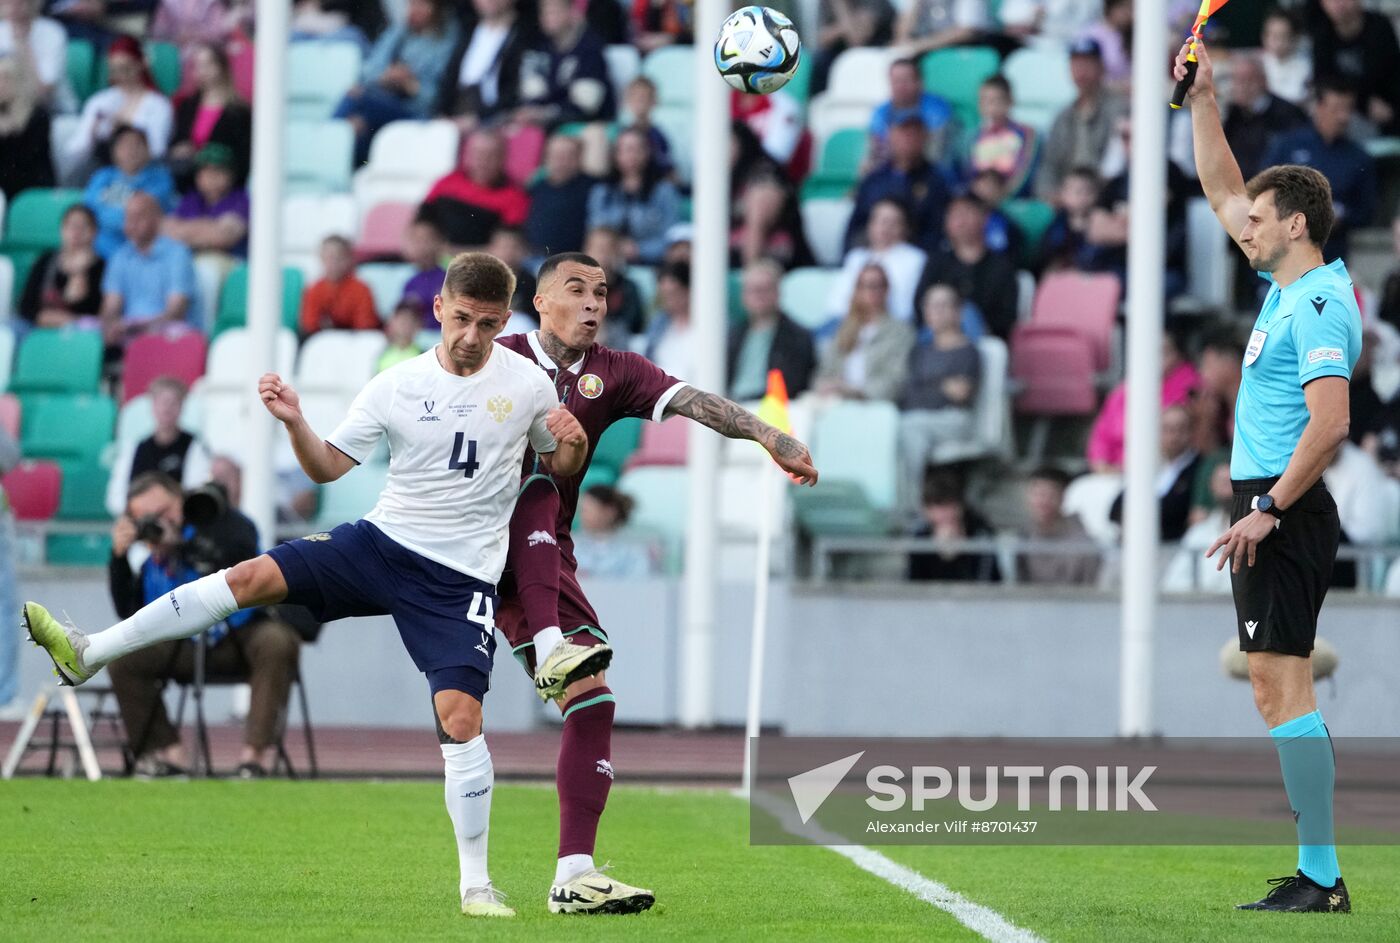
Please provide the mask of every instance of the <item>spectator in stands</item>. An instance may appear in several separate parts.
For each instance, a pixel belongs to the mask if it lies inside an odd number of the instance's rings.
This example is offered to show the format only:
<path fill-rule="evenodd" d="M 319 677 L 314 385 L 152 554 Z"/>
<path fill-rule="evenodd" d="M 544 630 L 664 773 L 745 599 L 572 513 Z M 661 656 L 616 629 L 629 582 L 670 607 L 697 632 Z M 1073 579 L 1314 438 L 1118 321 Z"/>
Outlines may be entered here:
<path fill-rule="evenodd" d="M 263 610 L 242 610 L 205 632 L 204 668 L 212 675 L 247 678 L 253 689 L 238 772 L 241 778 L 265 777 L 292 681 L 297 674 L 300 640 L 294 628 Z M 129 619 L 141 606 L 200 576 L 183 551 L 188 536 L 179 482 L 152 472 L 132 482 L 125 513 L 114 525 L 108 584 L 118 616 Z M 187 681 L 192 677 L 196 647 L 184 639 L 163 643 L 114 660 L 107 668 L 131 743 L 137 753 L 137 775 L 164 777 L 184 775 L 187 761 L 176 730 L 170 725 L 160 695 L 162 678 L 173 677 Z M 228 504 L 213 522 L 188 525 L 216 559 L 206 561 L 216 569 L 234 565 L 257 554 L 258 537 L 253 522 Z M 137 522 L 154 521 L 162 536 L 156 539 L 141 540 Z M 150 551 L 139 567 L 132 564 L 127 553 L 140 540 Z"/>
<path fill-rule="evenodd" d="M 21 71 L 33 81 L 35 102 L 42 105 L 47 113 L 68 113 L 76 110 L 76 100 L 67 76 L 67 33 L 58 21 L 39 15 L 40 0 L 0 0 L 0 57 L 12 57 L 19 63 Z"/>
<path fill-rule="evenodd" d="M 140 42 L 122 35 L 113 41 L 107 52 L 108 87 L 95 93 L 83 105 L 79 124 L 68 142 L 64 157 L 65 178 L 80 179 L 85 176 L 90 165 L 107 161 L 113 135 L 117 128 L 128 125 L 137 128 L 144 133 L 151 155 L 158 160 L 165 156 L 172 131 L 173 113 L 170 101 L 156 89 Z"/>
<path fill-rule="evenodd" d="M 736 90 L 730 91 L 731 119 L 744 124 L 755 135 L 766 154 L 779 166 L 790 181 L 801 182 L 811 170 L 812 138 L 804 126 L 803 104 L 789 89 L 781 89 L 765 95 L 744 94 Z"/>
<path fill-rule="evenodd" d="M 1086 456 L 1091 472 L 1115 474 L 1122 471 L 1124 453 L 1126 414 L 1126 382 L 1120 382 L 1107 396 L 1093 425 L 1089 438 Z M 1177 338 L 1168 332 L 1163 335 L 1161 360 L 1162 366 L 1162 406 L 1164 410 L 1170 407 L 1187 404 L 1200 384 L 1200 377 L 1195 368 L 1184 356 Z"/>
<path fill-rule="evenodd" d="M 589 229 L 582 251 L 600 264 L 607 278 L 607 311 L 600 340 L 605 345 L 621 350 L 631 350 L 634 337 L 645 332 L 647 320 L 647 304 L 635 282 L 626 275 L 627 265 L 623 252 L 623 239 L 620 233 L 609 227 L 600 226 Z"/>
<path fill-rule="evenodd" d="M 888 46 L 893 37 L 893 30 L 896 13 L 889 0 L 821 0 L 818 7 L 819 27 L 815 48 L 809 90 L 812 96 L 827 89 L 831 67 L 836 58 L 847 49 Z"/>
<path fill-rule="evenodd" d="M 186 193 L 193 185 L 195 155 L 208 143 L 217 143 L 228 147 L 233 155 L 235 187 L 246 186 L 251 154 L 252 128 L 251 110 L 234 89 L 227 53 L 219 45 L 201 44 L 196 46 L 191 60 L 195 86 L 192 92 L 179 99 L 175 112 L 175 122 L 169 161 L 179 189 Z"/>
<path fill-rule="evenodd" d="M 339 41 L 352 43 L 359 47 L 363 55 L 371 49 L 368 37 L 380 35 L 385 25 L 384 10 L 380 3 L 363 3 L 352 0 L 295 0 L 290 25 L 290 37 L 292 41 Z"/>
<path fill-rule="evenodd" d="M 961 483 L 951 474 L 939 473 L 930 476 L 924 487 L 921 513 L 913 535 L 954 542 L 982 538 L 992 538 L 994 534 L 988 523 L 966 501 Z M 1000 572 L 995 553 L 990 551 L 967 551 L 951 548 L 927 552 L 910 553 L 907 578 L 917 581 L 1000 582 Z"/>
<path fill-rule="evenodd" d="M 60 248 L 46 252 L 38 258 L 30 272 L 19 307 L 21 317 L 39 328 L 57 328 L 69 326 L 82 316 L 95 316 L 100 312 L 105 262 L 95 249 L 98 222 L 91 210 L 83 204 L 75 204 L 64 213 L 60 227 Z"/>
<path fill-rule="evenodd" d="M 388 339 L 388 344 L 377 362 L 376 372 L 381 372 L 404 361 L 420 355 L 424 349 L 417 341 L 417 336 L 422 328 L 421 319 L 418 308 L 411 304 L 400 302 L 395 308 L 385 326 L 385 332 Z"/>
<path fill-rule="evenodd" d="M 1188 404 L 1182 403 L 1165 408 L 1161 415 L 1160 438 L 1160 464 L 1155 484 L 1159 511 L 1159 538 L 1164 542 L 1177 542 L 1186 531 L 1192 504 L 1192 491 L 1201 458 L 1193 443 L 1192 414 Z M 1120 493 L 1110 510 L 1110 520 L 1121 524 L 1124 495 Z"/>
<path fill-rule="evenodd" d="M 1276 135 L 1307 123 L 1307 117 L 1302 110 L 1269 90 L 1265 70 L 1259 58 L 1246 52 L 1232 56 L 1230 93 L 1223 120 L 1224 134 L 1246 181 L 1264 168 L 1263 157 Z"/>
<path fill-rule="evenodd" d="M 168 42 L 180 50 L 183 76 L 194 77 L 199 69 L 198 58 L 206 48 L 222 49 L 223 45 L 240 24 L 240 15 L 235 13 L 221 0 L 159 0 L 148 33 L 147 39 Z"/>
<path fill-rule="evenodd" d="M 1023 256 L 1024 238 L 1019 227 L 1011 220 L 1001 208 L 1006 201 L 1005 178 L 995 169 L 987 168 L 975 173 L 968 184 L 968 191 L 982 201 L 988 211 L 985 238 L 989 249 L 995 252 L 1005 252 L 1018 261 Z"/>
<path fill-rule="evenodd" d="M 442 288 L 446 273 L 441 264 L 446 249 L 441 231 L 433 221 L 420 214 L 405 230 L 402 239 L 402 254 L 405 261 L 416 270 L 403 287 L 400 304 L 410 304 L 418 310 L 425 330 L 438 330 L 439 326 L 432 313 L 433 301 Z"/>
<path fill-rule="evenodd" d="M 645 55 L 661 47 L 674 44 L 687 45 L 692 42 L 693 20 L 692 4 L 683 0 L 632 0 L 631 11 L 633 41 Z"/>
<path fill-rule="evenodd" d="M 1076 99 L 1057 116 L 1045 141 L 1036 188 L 1042 200 L 1053 201 L 1065 176 L 1076 166 L 1097 166 L 1108 145 L 1119 116 L 1126 113 L 1125 105 L 1119 97 L 1105 87 L 1102 53 L 1099 43 L 1090 37 L 1074 42 L 1070 50 L 1070 73 L 1077 90 Z"/>
<path fill-rule="evenodd" d="M 1400 216 L 1397 216 L 1391 223 L 1393 246 L 1396 265 L 1387 276 L 1382 289 L 1378 310 L 1378 317 L 1400 332 Z"/>
<path fill-rule="evenodd" d="M 657 548 L 643 541 L 620 536 L 636 504 L 633 498 L 609 485 L 591 485 L 581 496 L 579 507 L 579 531 L 574 540 L 574 550 L 580 572 L 598 578 L 633 579 L 651 575 L 657 571 Z"/>
<path fill-rule="evenodd" d="M 915 113 L 899 116 L 889 131 L 889 159 L 876 167 L 862 178 L 855 194 L 853 210 L 845 238 L 845 249 L 853 248 L 865 232 L 871 210 L 880 199 L 893 198 L 903 203 L 910 214 L 910 239 L 917 245 L 926 246 L 937 238 L 942 226 L 949 193 L 948 185 L 941 169 L 925 157 L 927 131 L 923 119 Z"/>
<path fill-rule="evenodd" d="M 736 121 L 731 124 L 731 194 L 730 259 L 731 267 L 743 266 L 760 258 L 772 258 L 789 269 L 809 265 L 814 261 L 805 235 L 796 191 L 786 173 L 764 150 L 757 137 L 747 125 Z"/>
<path fill-rule="evenodd" d="M 624 114 L 622 122 L 623 127 L 644 131 L 647 135 L 653 162 L 661 173 L 668 176 L 672 173 L 674 166 L 670 151 L 670 143 L 663 131 L 652 122 L 652 114 L 657 104 L 657 91 L 655 83 L 645 75 L 638 75 L 629 82 L 624 92 Z"/>
<path fill-rule="evenodd" d="M 1325 79 L 1339 81 L 1355 91 L 1355 109 L 1384 135 L 1400 135 L 1400 43 L 1388 14 L 1363 9 L 1362 0 L 1322 0 L 1317 6 L 1309 8 L 1313 72 L 1319 84 Z"/>
<path fill-rule="evenodd" d="M 1351 420 L 1349 438 L 1373 458 L 1390 476 L 1400 478 L 1400 332 L 1387 323 L 1376 323 L 1364 332 L 1362 354 L 1353 370 L 1349 391 Z"/>
<path fill-rule="evenodd" d="M 917 288 L 919 298 L 933 283 L 946 283 L 955 287 L 961 296 L 976 304 L 988 331 L 1006 340 L 1017 317 L 1018 291 L 1015 261 L 1007 254 L 991 251 L 986 242 L 988 209 L 977 197 L 966 194 L 954 198 L 948 205 L 945 219 L 943 248 L 931 253 Z"/>
<path fill-rule="evenodd" d="M 690 266 L 688 262 L 667 262 L 659 269 L 657 286 L 656 313 L 647 331 L 644 352 L 646 357 L 674 376 L 682 378 L 693 374 L 693 360 L 690 339 L 691 319 Z"/>
<path fill-rule="evenodd" d="M 1022 535 L 1029 540 L 1041 543 L 1059 543 L 1082 546 L 1083 553 L 1030 551 L 1017 557 L 1018 580 L 1023 583 L 1045 585 L 1096 585 L 1101 559 L 1078 515 L 1063 513 L 1063 499 L 1071 477 L 1055 466 L 1043 466 L 1033 471 L 1026 486 L 1025 501 L 1031 524 Z"/>
<path fill-rule="evenodd" d="M 182 412 L 189 390 L 182 381 L 172 376 L 161 376 L 152 381 L 147 389 L 156 428 L 151 435 L 137 443 L 121 443 L 113 464 L 105 499 L 107 513 L 118 519 L 125 511 L 129 486 L 138 476 L 154 472 L 168 476 L 188 490 L 203 484 L 211 477 L 212 457 L 206 446 L 193 434 L 182 428 L 180 422 Z"/>
<path fill-rule="evenodd" d="M 1086 235 L 1091 214 L 1099 201 L 1103 184 L 1097 172 L 1092 166 L 1076 167 L 1062 180 L 1055 202 L 1058 208 L 1050 225 L 1043 235 L 1037 255 L 1037 264 L 1043 274 L 1067 269 L 1086 271 L 1088 263 Z"/>
<path fill-rule="evenodd" d="M 506 144 L 504 137 L 495 130 L 479 130 L 468 138 L 461 167 L 436 182 L 425 198 L 422 213 L 435 223 L 451 247 L 458 248 L 482 246 L 488 241 L 491 233 L 498 225 L 519 226 L 524 224 L 529 212 L 529 195 L 505 174 Z"/>
<path fill-rule="evenodd" d="M 1382 466 L 1365 450 L 1349 441 L 1343 441 L 1323 475 L 1323 480 L 1336 503 L 1345 542 L 1363 545 L 1392 543 L 1400 536 L 1400 485 L 1388 479 Z"/>
<path fill-rule="evenodd" d="M 471 0 L 472 15 L 467 18 L 467 26 L 451 55 L 441 77 L 434 113 L 452 119 L 464 134 L 472 132 L 501 113 L 513 108 L 519 97 L 519 77 L 523 52 L 534 40 L 534 23 L 521 16 L 518 9 L 518 0 Z"/>
<path fill-rule="evenodd" d="M 730 398 L 739 401 L 760 399 L 766 391 L 769 371 L 777 370 L 782 374 L 789 396 L 797 397 L 807 390 L 816 366 L 816 352 L 811 334 L 780 309 L 780 282 L 783 274 L 781 266 L 772 260 L 761 259 L 747 265 L 742 274 L 741 295 L 745 320 L 729 329 L 727 356 Z"/>
<path fill-rule="evenodd" d="M 431 116 L 445 69 L 459 38 L 459 28 L 449 9 L 448 0 L 408 0 L 406 17 L 403 23 L 393 25 L 380 36 L 362 67 L 359 83 L 348 92 L 336 110 L 335 117 L 348 119 L 355 132 L 355 161 L 358 166 L 367 160 L 371 139 L 383 126 L 397 120 L 421 120 Z"/>
<path fill-rule="evenodd" d="M 927 467 L 935 460 L 941 444 L 974 438 L 974 407 L 981 374 L 981 359 L 977 348 L 961 330 L 962 298 L 952 285 L 933 284 L 924 292 L 921 307 L 924 328 L 909 356 L 908 380 L 897 398 L 901 411 L 898 436 L 901 472 L 899 481 L 903 507 L 913 512 L 918 502 L 918 484 L 923 481 Z"/>
<path fill-rule="evenodd" d="M 1314 167 L 1326 176 L 1331 186 L 1335 215 L 1332 234 L 1322 251 L 1327 260 L 1346 256 L 1350 230 L 1370 225 L 1377 205 L 1377 173 L 1374 161 L 1364 149 L 1346 137 L 1347 129 L 1353 116 L 1355 95 L 1351 89 L 1331 78 L 1320 75 L 1315 85 L 1310 124 L 1276 137 L 1264 159 L 1264 166 L 1289 163 Z"/>
<path fill-rule="evenodd" d="M 1100 0 L 1006 0 L 1000 6 L 997 16 L 1007 34 L 1024 40 L 1034 37 L 1049 41 L 1051 47 L 1068 48 L 1097 20 L 1101 10 Z"/>
<path fill-rule="evenodd" d="M 914 346 L 915 330 L 910 324 L 891 317 L 888 308 L 889 280 L 881 265 L 871 263 L 859 273 L 847 314 L 838 327 L 834 338 L 822 356 L 815 380 L 815 388 L 820 394 L 845 398 L 890 401 L 896 400 L 904 388 L 909 368 L 910 352 Z"/>
<path fill-rule="evenodd" d="M 98 169 L 91 175 L 84 192 L 84 201 L 95 214 L 100 225 L 96 245 L 99 253 L 108 259 L 124 243 L 123 224 L 128 200 L 136 193 L 146 193 L 153 197 L 165 212 L 175 207 L 175 192 L 173 180 L 165 167 L 152 161 L 145 133 L 135 126 L 122 126 L 114 131 L 111 141 L 112 164 Z"/>
<path fill-rule="evenodd" d="M 149 194 L 137 191 L 127 202 L 124 231 L 127 241 L 108 259 L 103 278 L 103 300 L 101 313 L 109 360 L 117 356 L 125 339 L 136 334 L 161 331 L 184 323 L 201 324 L 192 254 L 183 244 L 160 234 L 163 213 L 159 202 Z"/>
<path fill-rule="evenodd" d="M 181 199 L 173 218 L 166 219 L 165 234 L 184 243 L 196 252 L 219 254 L 231 266 L 234 259 L 246 257 L 250 207 L 248 193 L 236 184 L 236 161 L 233 151 L 222 143 L 212 142 L 205 145 L 195 158 L 195 188 Z"/>
<path fill-rule="evenodd" d="M 1223 594 L 1233 591 L 1230 567 L 1220 570 L 1203 555 L 1217 536 L 1229 528 L 1234 494 L 1228 462 L 1215 464 L 1206 478 L 1206 500 L 1198 515 L 1193 513 L 1193 521 L 1180 539 L 1180 547 L 1172 557 L 1162 577 L 1161 588 L 1167 592 L 1199 592 Z"/>
<path fill-rule="evenodd" d="M 968 182 L 985 170 L 996 171 L 1003 180 L 1004 196 L 1017 198 L 1030 195 L 1032 177 L 1038 153 L 1038 139 L 1033 129 L 1011 119 L 1010 114 L 1013 103 L 1010 83 L 1000 74 L 985 79 L 978 91 L 978 110 L 980 123 L 968 145 L 965 163 Z"/>
<path fill-rule="evenodd" d="M 529 186 L 530 209 L 524 226 L 531 253 L 540 257 L 562 252 L 579 251 L 583 244 L 588 217 L 588 204 L 590 192 L 596 181 L 581 171 L 582 143 L 575 137 L 555 132 L 547 141 L 544 152 L 543 175 Z"/>
<path fill-rule="evenodd" d="M 503 334 L 525 333 L 539 328 L 537 315 L 533 301 L 537 286 L 533 267 L 527 265 L 528 247 L 523 230 L 518 227 L 500 226 L 493 233 L 484 250 L 510 267 L 516 277 L 516 288 L 510 307 L 511 315 L 503 330 Z"/>
<path fill-rule="evenodd" d="M 69 40 L 82 40 L 90 42 L 99 52 L 117 38 L 108 23 L 109 0 L 42 0 L 41 9 L 46 16 L 51 17 L 63 27 Z M 121 6 L 119 2 L 110 6 Z"/>
<path fill-rule="evenodd" d="M 908 242 L 908 215 L 903 203 L 895 198 L 879 200 L 872 208 L 866 228 L 864 246 L 853 248 L 846 253 L 841 272 L 831 290 L 827 310 L 833 317 L 838 317 L 849 308 L 859 273 L 870 263 L 878 263 L 890 281 L 889 313 L 899 320 L 911 323 L 915 321 L 915 291 L 927 262 L 927 253 Z"/>
<path fill-rule="evenodd" d="M 15 55 L 0 56 L 0 193 L 11 201 L 20 191 L 34 187 L 51 187 L 55 183 L 50 140 L 50 121 L 48 112 L 37 99 L 32 74 Z"/>
<path fill-rule="evenodd" d="M 977 40 L 992 24 L 985 0 L 958 0 L 952 3 L 939 0 L 913 0 L 902 11 L 895 28 L 895 43 L 905 55 L 914 58 L 936 49 L 966 44 Z"/>
<path fill-rule="evenodd" d="M 520 100 L 512 116 L 515 122 L 553 128 L 563 123 L 612 121 L 616 114 L 616 102 L 601 39 L 588 25 L 581 10 L 570 0 L 539 0 L 539 39 L 521 55 Z"/>
<path fill-rule="evenodd" d="M 652 159 L 648 135 L 642 129 L 630 128 L 619 133 L 613 147 L 613 171 L 609 178 L 596 184 L 591 190 L 588 200 L 587 223 L 589 227 L 604 226 L 614 229 L 624 237 L 623 253 L 630 263 L 657 264 L 664 253 L 666 231 L 680 219 L 681 197 L 675 185 L 670 182 Z"/>
<path fill-rule="evenodd" d="M 1271 93 L 1294 105 L 1302 106 L 1306 103 L 1312 78 L 1312 61 L 1308 51 L 1300 40 L 1297 24 L 1290 12 L 1274 7 L 1266 14 L 1262 27 L 1262 51 L 1260 61 L 1265 73 L 1268 88 Z"/>
<path fill-rule="evenodd" d="M 1126 94 L 1131 81 L 1131 65 L 1133 18 L 1133 0 L 1104 0 L 1102 19 L 1085 31 L 1084 36 L 1098 43 L 1102 57 L 1105 85 L 1112 90 Z"/>
<path fill-rule="evenodd" d="M 353 249 L 349 240 L 341 235 L 330 235 L 321 242 L 320 253 L 323 275 L 306 289 L 302 296 L 299 322 L 300 332 L 304 338 L 322 330 L 378 330 L 380 325 L 372 293 L 367 285 L 356 277 Z"/>
<path fill-rule="evenodd" d="M 890 100 L 879 105 L 872 114 L 869 128 L 870 142 L 868 161 L 874 166 L 891 158 L 889 134 L 895 125 L 912 115 L 920 117 L 927 135 L 922 153 L 932 161 L 941 161 L 950 156 L 949 151 L 956 142 L 958 131 L 954 110 L 946 99 L 925 89 L 918 61 L 911 58 L 901 58 L 892 62 L 889 68 Z"/>

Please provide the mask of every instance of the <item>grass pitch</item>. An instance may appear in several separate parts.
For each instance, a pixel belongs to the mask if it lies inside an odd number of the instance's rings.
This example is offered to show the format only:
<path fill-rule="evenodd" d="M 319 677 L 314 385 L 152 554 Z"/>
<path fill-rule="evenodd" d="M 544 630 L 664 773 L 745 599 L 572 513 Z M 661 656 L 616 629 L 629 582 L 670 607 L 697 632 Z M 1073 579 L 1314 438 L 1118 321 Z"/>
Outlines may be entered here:
<path fill-rule="evenodd" d="M 746 807 L 727 793 L 616 788 L 610 801 L 599 859 L 615 861 L 619 878 L 655 889 L 659 902 L 651 912 L 635 917 L 561 918 L 544 910 L 555 850 L 556 802 L 550 788 L 503 784 L 494 800 L 491 845 L 492 877 L 521 915 L 510 921 L 470 920 L 456 912 L 456 857 L 439 785 L 402 783 L 76 782 L 21 780 L 0 784 L 0 938 L 7 940 L 496 940 L 977 940 L 949 916 L 821 848 L 748 846 Z M 1343 847 L 1342 862 L 1358 913 L 1346 916 L 1243 914 L 1228 906 L 1263 894 L 1263 879 L 1292 869 L 1292 848 L 971 847 L 882 848 L 886 855 L 992 908 L 1048 940 L 1394 940 L 1400 921 L 1400 847 Z"/>

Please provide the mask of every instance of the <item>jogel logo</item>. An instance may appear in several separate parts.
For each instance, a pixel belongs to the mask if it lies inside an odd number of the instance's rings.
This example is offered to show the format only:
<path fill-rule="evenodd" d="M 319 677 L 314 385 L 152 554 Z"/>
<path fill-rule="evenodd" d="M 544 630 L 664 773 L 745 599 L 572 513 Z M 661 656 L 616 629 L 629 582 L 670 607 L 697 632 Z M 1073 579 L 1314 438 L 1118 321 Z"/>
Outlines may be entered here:
<path fill-rule="evenodd" d="M 581 376 L 578 382 L 577 388 L 580 394 L 586 398 L 591 399 L 595 399 L 603 392 L 604 384 L 600 377 L 592 373 Z"/>
<path fill-rule="evenodd" d="M 513 409 L 513 402 L 507 397 L 498 395 L 490 398 L 487 403 L 487 409 L 492 418 L 499 423 L 503 423 L 511 413 Z"/>

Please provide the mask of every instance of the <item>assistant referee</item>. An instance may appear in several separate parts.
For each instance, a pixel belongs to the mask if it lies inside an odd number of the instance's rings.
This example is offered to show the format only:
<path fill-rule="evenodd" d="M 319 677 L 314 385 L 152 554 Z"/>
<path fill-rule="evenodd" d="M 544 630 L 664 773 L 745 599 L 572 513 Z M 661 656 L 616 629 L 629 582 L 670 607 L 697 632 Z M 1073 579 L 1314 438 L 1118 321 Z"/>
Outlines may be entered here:
<path fill-rule="evenodd" d="M 1321 254 L 1335 220 L 1328 179 L 1312 168 L 1287 164 L 1268 168 L 1246 183 L 1223 134 L 1209 54 L 1197 43 L 1198 71 L 1189 93 L 1198 174 L 1213 211 L 1270 288 L 1247 344 L 1236 408 L 1231 467 L 1234 490 L 1231 527 L 1212 544 L 1205 556 L 1220 554 L 1218 568 L 1230 562 L 1240 647 L 1246 652 L 1255 701 L 1279 751 L 1282 774 L 1300 839 L 1297 872 L 1268 882 L 1273 886 L 1265 897 L 1240 909 L 1299 912 L 1348 912 L 1351 905 L 1338 865 L 1333 835 L 1334 758 L 1329 733 L 1316 706 L 1310 665 L 1317 620 L 1330 580 L 1340 536 L 1338 511 L 1320 476 L 1349 432 L 1349 378 L 1361 351 L 1361 323 L 1352 283 L 1341 258 L 1326 262 Z M 1185 76 L 1186 45 L 1176 59 L 1175 78 Z"/>

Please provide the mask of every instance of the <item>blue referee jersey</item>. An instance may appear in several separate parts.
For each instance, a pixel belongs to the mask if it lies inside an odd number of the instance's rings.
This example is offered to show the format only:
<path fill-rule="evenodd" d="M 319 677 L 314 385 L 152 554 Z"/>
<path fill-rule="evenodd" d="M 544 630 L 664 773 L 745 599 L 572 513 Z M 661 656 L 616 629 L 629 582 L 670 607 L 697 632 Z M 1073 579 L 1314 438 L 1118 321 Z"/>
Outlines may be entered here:
<path fill-rule="evenodd" d="M 1351 279 L 1341 258 L 1311 270 L 1284 289 L 1268 274 L 1260 274 L 1272 285 L 1255 324 L 1243 361 L 1242 380 L 1236 406 L 1231 472 L 1235 480 L 1275 477 L 1283 474 L 1309 418 L 1303 387 L 1314 379 L 1331 375 L 1349 379 L 1362 349 L 1362 326 Z"/>

